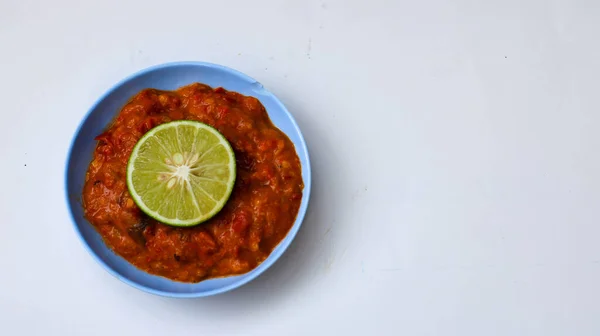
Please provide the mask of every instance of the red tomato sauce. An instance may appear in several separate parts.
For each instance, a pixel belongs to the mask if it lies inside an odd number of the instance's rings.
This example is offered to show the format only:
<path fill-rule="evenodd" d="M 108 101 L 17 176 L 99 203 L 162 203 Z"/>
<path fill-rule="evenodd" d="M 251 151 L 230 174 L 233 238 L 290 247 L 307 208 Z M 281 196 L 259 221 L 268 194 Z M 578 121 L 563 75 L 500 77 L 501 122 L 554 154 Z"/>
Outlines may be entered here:
<path fill-rule="evenodd" d="M 89 166 L 83 191 L 83 204 L 86 217 L 101 235 L 108 246 L 135 266 L 147 272 L 182 282 L 198 282 L 205 279 L 233 275 L 248 272 L 264 261 L 286 235 L 294 223 L 301 202 L 303 187 L 300 162 L 293 145 L 286 135 L 272 124 L 265 109 L 257 99 L 220 88 L 216 89 L 197 83 L 171 91 L 145 89 L 138 93 L 122 109 L 110 127 L 96 138 L 98 142 L 93 159 Z M 136 205 L 129 194 L 126 183 L 126 168 L 131 151 L 142 135 L 157 125 L 174 120 L 195 120 L 213 126 L 227 138 L 235 151 L 237 167 L 237 178 L 231 198 L 221 212 L 208 221 L 192 228 L 171 227 L 149 218 Z"/>

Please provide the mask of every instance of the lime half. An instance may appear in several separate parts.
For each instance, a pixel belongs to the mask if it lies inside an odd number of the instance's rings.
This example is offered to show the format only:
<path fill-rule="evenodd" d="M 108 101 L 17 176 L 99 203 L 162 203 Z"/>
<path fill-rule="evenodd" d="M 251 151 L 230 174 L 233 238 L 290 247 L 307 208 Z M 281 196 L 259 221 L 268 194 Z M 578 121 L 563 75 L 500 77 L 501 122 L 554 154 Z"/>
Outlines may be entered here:
<path fill-rule="evenodd" d="M 163 223 L 176 226 L 192 226 L 208 220 L 221 210 L 231 195 L 236 176 L 235 156 L 230 144 L 216 129 L 199 122 L 183 120 L 166 123 L 153 128 L 142 137 L 135 146 L 129 159 L 127 170 L 127 183 L 130 194 L 140 209 L 151 217 Z"/>

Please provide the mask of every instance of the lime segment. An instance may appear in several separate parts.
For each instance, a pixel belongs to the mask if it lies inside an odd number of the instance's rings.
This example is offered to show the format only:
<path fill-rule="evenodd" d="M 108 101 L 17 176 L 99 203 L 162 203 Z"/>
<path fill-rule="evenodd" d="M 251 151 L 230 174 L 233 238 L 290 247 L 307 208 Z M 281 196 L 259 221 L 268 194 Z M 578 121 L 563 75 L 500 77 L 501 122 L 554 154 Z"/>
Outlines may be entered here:
<path fill-rule="evenodd" d="M 127 183 L 129 191 L 139 208 L 151 217 L 163 223 L 176 226 L 192 226 L 208 220 L 219 212 L 230 197 L 236 178 L 235 156 L 230 144 L 217 130 L 203 123 L 192 121 L 174 121 L 153 128 L 141 138 L 135 146 L 130 157 L 127 169 Z"/>

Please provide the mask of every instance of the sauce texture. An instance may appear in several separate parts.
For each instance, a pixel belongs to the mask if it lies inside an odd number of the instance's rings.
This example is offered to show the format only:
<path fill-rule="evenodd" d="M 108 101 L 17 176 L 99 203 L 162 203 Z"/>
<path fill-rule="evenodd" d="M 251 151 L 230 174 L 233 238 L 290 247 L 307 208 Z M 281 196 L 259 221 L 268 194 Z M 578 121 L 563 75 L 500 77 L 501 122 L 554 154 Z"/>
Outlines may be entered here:
<path fill-rule="evenodd" d="M 89 166 L 83 191 L 83 203 L 85 216 L 101 235 L 108 246 L 135 266 L 147 272 L 181 282 L 197 282 L 210 278 L 240 274 L 250 271 L 265 260 L 286 235 L 294 223 L 301 202 L 303 187 L 300 162 L 293 145 L 286 135 L 272 124 L 264 108 L 257 99 L 220 88 L 216 89 L 197 83 L 171 91 L 148 89 L 142 90 L 125 105 L 109 128 L 96 138 L 98 142 L 93 159 Z M 138 140 L 153 127 L 174 120 L 196 120 L 215 127 L 230 143 L 235 151 L 237 168 L 237 179 L 230 199 L 224 208 L 212 219 L 195 227 L 185 228 L 172 227 L 156 221 L 147 216 L 136 206 L 127 189 L 126 173 L 129 156 Z"/>

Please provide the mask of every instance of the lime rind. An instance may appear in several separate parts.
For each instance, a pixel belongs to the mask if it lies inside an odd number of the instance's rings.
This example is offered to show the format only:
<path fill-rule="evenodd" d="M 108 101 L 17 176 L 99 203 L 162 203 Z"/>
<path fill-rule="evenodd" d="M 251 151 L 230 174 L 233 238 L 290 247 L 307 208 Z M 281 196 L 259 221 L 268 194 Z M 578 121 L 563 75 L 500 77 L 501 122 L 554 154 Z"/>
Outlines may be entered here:
<path fill-rule="evenodd" d="M 230 196 L 234 186 L 236 177 L 236 163 L 233 149 L 224 136 L 211 126 L 196 121 L 180 120 L 159 125 L 143 135 L 134 147 L 127 166 L 127 186 L 134 201 L 143 212 L 158 221 L 172 226 L 193 226 L 206 221 L 215 216 L 224 207 Z M 177 177 L 181 170 L 186 179 L 174 179 L 173 176 Z M 166 176 L 165 181 L 159 182 L 161 174 Z M 193 141 L 184 141 L 192 136 L 193 131 Z M 176 139 L 176 141 L 163 141 L 163 139 Z M 174 167 L 187 167 L 174 171 Z M 176 183 L 180 183 L 176 188 L 172 185 Z M 138 194 L 137 189 L 145 190 Z"/>

